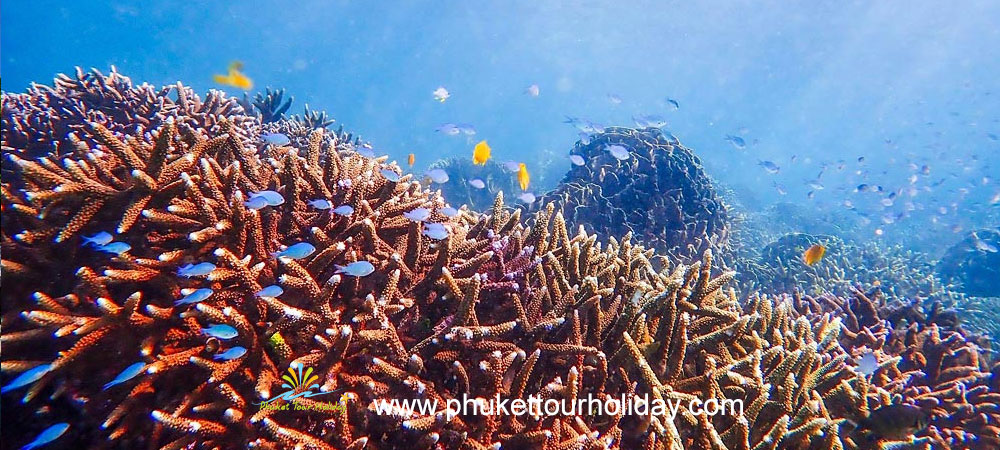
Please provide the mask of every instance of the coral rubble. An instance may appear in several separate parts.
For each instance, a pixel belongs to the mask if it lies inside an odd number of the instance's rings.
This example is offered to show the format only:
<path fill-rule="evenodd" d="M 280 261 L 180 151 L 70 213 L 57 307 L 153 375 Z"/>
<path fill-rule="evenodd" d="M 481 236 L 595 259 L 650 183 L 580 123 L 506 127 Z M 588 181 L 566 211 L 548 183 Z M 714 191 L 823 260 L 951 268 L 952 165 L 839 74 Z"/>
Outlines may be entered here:
<path fill-rule="evenodd" d="M 249 137 L 262 126 L 217 115 L 209 128 L 180 127 L 176 117 L 141 133 L 117 132 L 101 121 L 83 121 L 73 151 L 44 157 L 17 147 L 8 152 L 15 180 L 3 179 L 3 269 L 16 283 L 3 289 L 3 383 L 42 364 L 51 364 L 34 383 L 5 395 L 5 426 L 12 417 L 33 417 L 19 426 L 25 436 L 53 421 L 72 421 L 74 435 L 84 445 L 163 448 L 599 448 L 728 449 L 917 447 L 996 448 L 1000 368 L 990 367 L 975 342 L 926 320 L 895 326 L 881 317 L 878 302 L 858 292 L 854 297 L 753 297 L 743 304 L 727 285 L 735 273 L 713 269 L 712 238 L 692 233 L 724 233 L 709 217 L 672 233 L 704 255 L 690 264 L 650 262 L 655 251 L 633 243 L 631 233 L 601 239 L 575 226 L 551 202 L 531 214 L 505 207 L 501 193 L 487 214 L 442 215 L 443 199 L 404 174 L 396 183 L 382 176 L 383 170 L 402 171 L 384 158 L 367 158 L 323 126 L 310 131 L 306 145 L 265 146 Z M 444 407 L 447 400 L 468 399 L 479 405 L 491 399 L 615 399 L 645 396 L 678 404 L 678 412 L 592 414 L 579 409 L 548 414 L 457 414 Z M 866 435 L 854 425 L 887 404 L 910 404 L 934 414 L 928 426 L 903 439 Z M 692 407 L 693 400 L 743 403 L 742 414 L 709 416 Z M 107 255 L 82 242 L 103 230 L 130 247 Z M 389 399 L 437 400 L 434 411 L 377 410 Z M 324 408 L 319 398 L 276 396 L 289 388 L 291 393 L 337 392 L 342 407 Z M 854 361 L 864 350 L 874 351 L 880 364 L 871 376 L 859 374 Z M 283 384 L 282 373 L 307 366 L 317 383 Z M 317 198 L 352 207 L 347 214 L 315 207 Z M 119 383 L 108 383 L 137 361 L 143 369 Z M 424 224 L 402 214 L 418 207 L 431 211 Z M 647 149 L 651 161 L 661 161 L 665 148 Z M 219 324 L 233 329 L 235 336 L 212 331 Z M 443 239 L 434 239 L 433 226 L 448 231 Z M 314 251 L 290 252 L 300 242 Z M 676 207 L 695 201 L 684 193 Z M 594 170 L 603 158 L 591 153 Z M 266 194 L 266 205 L 249 197 Z M 612 128 L 606 139 L 626 131 Z"/>
<path fill-rule="evenodd" d="M 582 156 L 585 162 L 581 167 L 575 165 L 556 188 L 540 198 L 535 209 L 553 201 L 565 211 L 567 223 L 572 227 L 582 225 L 602 238 L 621 236 L 629 232 L 659 253 L 684 260 L 694 260 L 707 249 L 719 250 L 724 247 L 728 236 L 726 207 L 717 195 L 712 182 L 702 169 L 700 161 L 691 151 L 655 128 L 637 129 L 609 127 L 604 132 L 591 136 L 589 142 L 578 141 L 570 153 Z M 606 150 L 610 145 L 619 145 L 628 150 L 628 159 L 620 160 Z"/>

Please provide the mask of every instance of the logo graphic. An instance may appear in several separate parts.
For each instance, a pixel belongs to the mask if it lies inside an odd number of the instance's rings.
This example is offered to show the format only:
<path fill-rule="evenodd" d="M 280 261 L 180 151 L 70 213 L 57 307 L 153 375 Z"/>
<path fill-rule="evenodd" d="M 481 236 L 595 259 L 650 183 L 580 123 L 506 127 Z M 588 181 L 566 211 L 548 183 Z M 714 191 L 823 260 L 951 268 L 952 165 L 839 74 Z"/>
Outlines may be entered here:
<path fill-rule="evenodd" d="M 320 379 L 317 375 L 313 374 L 313 368 L 304 368 L 302 364 L 297 364 L 293 363 L 287 370 L 287 374 L 282 375 L 282 379 L 286 383 L 282 383 L 282 387 L 288 390 L 262 402 L 255 404 L 265 408 L 272 402 L 279 399 L 289 402 L 297 398 L 303 397 L 308 398 L 334 393 L 340 391 L 314 391 L 314 389 L 319 389 L 321 385 L 314 383 Z M 289 405 L 282 405 L 282 410 Z M 297 393 L 294 392 L 300 390 L 302 391 Z M 301 388 L 307 386 L 304 390 Z"/>

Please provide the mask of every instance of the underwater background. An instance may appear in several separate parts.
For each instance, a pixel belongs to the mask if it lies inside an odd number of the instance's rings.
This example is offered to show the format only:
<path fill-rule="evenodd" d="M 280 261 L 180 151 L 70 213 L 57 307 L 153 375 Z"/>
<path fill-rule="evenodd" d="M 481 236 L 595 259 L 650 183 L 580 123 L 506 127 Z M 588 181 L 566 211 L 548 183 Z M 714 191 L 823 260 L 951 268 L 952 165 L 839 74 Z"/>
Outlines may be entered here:
<path fill-rule="evenodd" d="M 0 5 L 0 75 L 3 79 L 3 386 L 3 449 L 33 445 L 196 448 L 366 448 L 552 447 L 577 440 L 580 446 L 692 448 L 894 448 L 999 448 L 1000 369 L 992 349 L 1000 329 L 1000 63 L 1000 3 L 979 0 L 946 6 L 933 2 L 433 2 L 41 2 L 7 1 Z M 749 418 L 624 419 L 560 417 L 529 420 L 375 416 L 363 406 L 377 399 L 500 395 L 504 397 L 663 392 L 666 385 L 686 395 L 747 400 Z M 322 390 L 347 390 L 358 407 L 341 412 L 267 413 L 252 404 L 277 393 L 281 373 L 303 365 L 316 369 Z"/>

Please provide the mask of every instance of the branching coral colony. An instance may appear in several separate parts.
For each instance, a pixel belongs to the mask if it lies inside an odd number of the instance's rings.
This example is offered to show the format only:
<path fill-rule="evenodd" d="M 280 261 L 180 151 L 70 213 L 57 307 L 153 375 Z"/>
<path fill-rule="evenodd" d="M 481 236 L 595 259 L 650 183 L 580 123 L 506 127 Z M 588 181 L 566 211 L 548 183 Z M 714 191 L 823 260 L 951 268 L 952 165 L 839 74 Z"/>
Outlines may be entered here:
<path fill-rule="evenodd" d="M 632 243 L 629 235 L 602 244 L 581 230 L 571 234 L 562 215 L 550 205 L 528 218 L 504 207 L 502 194 L 488 214 L 442 215 L 443 200 L 405 175 L 392 183 L 382 171 L 401 172 L 395 164 L 358 155 L 325 128 L 312 131 L 305 146 L 258 149 L 238 124 L 219 114 L 212 129 L 179 127 L 176 117 L 145 133 L 115 132 L 109 124 L 89 120 L 76 130 L 80 143 L 71 152 L 41 158 L 4 147 L 16 176 L 3 184 L 3 369 L 5 382 L 32 369 L 39 379 L 4 394 L 5 422 L 29 416 L 23 432 L 57 421 L 72 421 L 76 438 L 92 446 L 171 448 L 648 448 L 763 449 L 786 448 L 998 448 L 998 372 L 963 335 L 918 323 L 891 330 L 870 298 L 754 298 L 743 306 L 724 287 L 734 273 L 713 273 L 711 251 L 696 263 L 654 270 L 652 251 Z M 541 415 L 453 414 L 444 408 L 448 399 L 619 398 L 624 395 L 679 401 L 679 414 L 603 415 L 580 410 Z M 852 425 L 887 404 L 909 404 L 935 414 L 928 426 L 902 438 L 866 435 Z M 319 399 L 278 397 L 262 409 L 258 404 L 287 390 L 281 376 L 291 367 L 310 367 L 318 378 L 316 392 L 337 391 L 345 408 L 318 408 Z M 696 415 L 687 403 L 693 398 L 743 401 L 744 415 Z M 376 399 L 438 399 L 436 411 L 376 413 Z M 80 243 L 103 230 L 130 247 L 107 254 Z M 879 368 L 867 377 L 853 367 L 859 354 L 872 350 Z M 354 209 L 348 215 L 314 207 L 318 198 Z M 431 210 L 425 224 L 402 216 L 418 207 Z M 110 384 L 136 362 L 142 370 Z M 276 192 L 264 206 L 249 197 Z M 438 226 L 448 231 L 439 241 L 427 230 Z M 299 243 L 310 243 L 314 252 L 290 251 Z M 306 383 L 291 388 L 298 395 L 310 389 Z M 374 270 L 352 270 L 366 260 Z M 235 335 L 217 332 L 225 324 Z"/>

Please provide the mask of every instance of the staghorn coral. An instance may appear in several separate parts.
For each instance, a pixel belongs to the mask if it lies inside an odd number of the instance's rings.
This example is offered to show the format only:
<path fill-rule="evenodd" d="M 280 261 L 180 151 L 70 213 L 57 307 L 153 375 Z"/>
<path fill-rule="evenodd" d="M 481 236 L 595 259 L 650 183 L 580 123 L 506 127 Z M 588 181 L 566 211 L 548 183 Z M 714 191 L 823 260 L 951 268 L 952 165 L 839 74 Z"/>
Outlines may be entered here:
<path fill-rule="evenodd" d="M 255 110 L 261 122 L 266 123 L 276 122 L 282 120 L 284 114 L 290 107 L 295 98 L 291 96 L 284 98 L 285 89 L 280 88 L 273 91 L 268 86 L 263 93 L 256 93 L 252 101 L 245 92 L 241 105 L 248 111 Z"/>
<path fill-rule="evenodd" d="M 500 192 L 505 192 L 509 195 L 520 191 L 514 176 L 505 170 L 503 166 L 491 160 L 487 161 L 484 166 L 475 166 L 469 158 L 454 157 L 436 161 L 430 165 L 428 169 L 440 168 L 449 175 L 449 180 L 445 183 L 432 185 L 432 188 L 440 188 L 442 194 L 450 203 L 458 205 L 464 204 L 476 211 L 486 211 L 492 207 L 493 201 Z M 486 188 L 478 189 L 470 185 L 469 181 L 477 178 L 483 180 Z"/>
<path fill-rule="evenodd" d="M 725 247 L 728 231 L 726 207 L 718 197 L 712 182 L 701 168 L 700 160 L 690 150 L 664 135 L 656 128 L 636 129 L 609 127 L 604 132 L 591 136 L 589 143 L 577 142 L 571 153 L 581 155 L 586 161 L 585 166 L 574 166 L 557 188 L 541 197 L 536 205 L 554 201 L 565 210 L 567 222 L 573 227 L 583 225 L 603 238 L 610 236 L 620 236 L 630 232 L 659 253 L 681 260 L 696 259 L 706 249 L 720 250 Z M 630 152 L 629 160 L 619 161 L 606 151 L 606 145 L 624 145 Z"/>
<path fill-rule="evenodd" d="M 72 419 L 80 443 L 126 447 L 385 448 L 588 447 L 653 448 L 865 448 L 848 425 L 888 399 L 959 412 L 975 425 L 964 431 L 953 422 L 935 421 L 919 439 L 956 445 L 961 436 L 971 448 L 995 448 L 997 412 L 989 406 L 999 389 L 984 377 L 978 350 L 957 334 L 918 328 L 879 346 L 887 331 L 868 301 L 849 306 L 852 315 L 829 306 L 795 305 L 791 299 L 757 297 L 742 307 L 734 290 L 722 291 L 734 272 L 713 273 L 712 251 L 691 265 L 670 265 L 658 271 L 650 261 L 654 251 L 632 243 L 630 234 L 600 244 L 596 236 L 569 227 L 551 203 L 525 220 L 498 195 L 490 212 L 447 218 L 436 212 L 444 201 L 407 177 L 391 184 L 378 171 L 399 167 L 340 148 L 340 141 L 323 128 L 311 132 L 307 146 L 260 149 L 243 136 L 247 131 L 220 116 L 218 130 L 183 134 L 170 120 L 152 134 L 122 138 L 95 122 L 80 131 L 95 145 L 65 158 L 11 157 L 22 190 L 3 185 L 3 268 L 19 282 L 2 292 L 4 379 L 51 360 L 52 368 L 26 390 L 2 418 L 34 417 L 20 429 L 26 435 L 46 422 Z M 377 399 L 527 398 L 580 399 L 589 395 L 601 398 L 642 395 L 682 402 L 679 415 L 599 415 L 574 412 L 535 416 L 451 414 L 446 411 L 375 413 Z M 295 363 L 313 368 L 324 390 L 341 392 L 346 408 L 308 411 L 261 409 L 254 404 L 281 391 L 280 374 Z M 904 355 L 925 371 L 940 367 L 933 384 L 906 383 L 886 366 L 887 382 L 857 376 L 847 364 L 863 345 L 878 349 L 883 362 Z M 133 248 L 116 257 L 80 248 L 80 235 L 111 229 Z M 744 401 L 743 417 L 696 415 L 685 403 L 694 397 Z M 432 209 L 431 220 L 448 227 L 449 237 L 437 242 L 422 235 L 421 226 L 400 215 L 418 206 Z M 247 193 L 265 189 L 281 192 L 285 203 L 252 211 L 243 203 Z M 270 253 L 301 240 L 314 244 L 316 252 L 302 259 L 274 258 Z M 305 202 L 316 197 L 354 207 L 348 218 L 312 209 Z M 147 365 L 139 377 L 102 390 L 102 385 L 136 359 Z M 213 296 L 195 305 L 174 305 L 186 288 L 213 288 Z M 337 266 L 361 260 L 371 261 L 376 271 L 361 278 L 338 273 Z M 211 260 L 216 269 L 187 279 L 178 275 L 180 265 Z M 239 336 L 228 341 L 208 336 L 203 329 L 212 323 L 234 326 Z M 228 362 L 213 356 L 238 344 L 248 352 Z M 286 289 L 277 299 L 253 294 L 274 283 Z M 296 398 L 292 406 L 317 406 L 315 399 Z M 955 379 L 968 387 L 955 396 Z"/>

